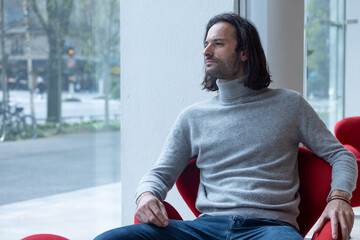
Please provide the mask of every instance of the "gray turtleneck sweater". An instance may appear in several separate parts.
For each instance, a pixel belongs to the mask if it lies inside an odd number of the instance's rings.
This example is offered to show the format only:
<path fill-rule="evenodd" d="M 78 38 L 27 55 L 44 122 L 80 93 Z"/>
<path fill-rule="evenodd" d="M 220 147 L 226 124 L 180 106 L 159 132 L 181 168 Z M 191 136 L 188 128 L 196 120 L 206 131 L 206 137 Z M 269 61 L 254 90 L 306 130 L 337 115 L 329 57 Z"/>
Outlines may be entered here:
<path fill-rule="evenodd" d="M 340 144 L 301 95 L 293 91 L 282 89 L 273 89 L 251 90 L 243 85 L 244 77 L 228 82 L 217 82 L 219 89 L 218 95 L 212 99 L 195 104 L 183 110 L 176 121 L 166 141 L 161 154 L 155 166 L 142 179 L 137 190 L 137 197 L 142 193 L 150 191 L 162 202 L 191 157 L 197 155 L 197 165 L 200 170 L 200 183 L 196 205 L 197 209 L 204 214 L 213 215 L 240 215 L 258 218 L 271 218 L 287 222 L 297 227 L 298 206 L 300 199 L 297 192 L 299 184 L 297 161 L 298 145 L 302 143 L 316 154 L 331 164 L 333 168 L 332 181 L 332 190 L 342 190 L 350 193 L 354 190 L 357 173 L 356 161 L 353 155 Z"/>

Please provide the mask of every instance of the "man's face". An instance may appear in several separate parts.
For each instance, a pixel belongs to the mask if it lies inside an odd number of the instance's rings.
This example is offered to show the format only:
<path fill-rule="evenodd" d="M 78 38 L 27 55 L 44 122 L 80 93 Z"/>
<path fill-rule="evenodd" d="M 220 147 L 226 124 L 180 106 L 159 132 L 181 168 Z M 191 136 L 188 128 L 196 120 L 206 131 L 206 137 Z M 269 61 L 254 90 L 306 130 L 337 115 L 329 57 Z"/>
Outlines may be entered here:
<path fill-rule="evenodd" d="M 205 60 L 205 66 L 206 74 L 212 77 L 218 78 L 223 81 L 227 81 L 235 79 L 245 74 L 244 72 L 243 61 L 246 61 L 246 56 L 244 52 L 240 50 L 240 56 L 235 50 L 237 43 L 235 36 L 235 30 L 234 26 L 229 23 L 225 22 L 220 22 L 213 25 L 209 30 L 206 37 L 205 43 L 205 47 L 203 53 Z"/>

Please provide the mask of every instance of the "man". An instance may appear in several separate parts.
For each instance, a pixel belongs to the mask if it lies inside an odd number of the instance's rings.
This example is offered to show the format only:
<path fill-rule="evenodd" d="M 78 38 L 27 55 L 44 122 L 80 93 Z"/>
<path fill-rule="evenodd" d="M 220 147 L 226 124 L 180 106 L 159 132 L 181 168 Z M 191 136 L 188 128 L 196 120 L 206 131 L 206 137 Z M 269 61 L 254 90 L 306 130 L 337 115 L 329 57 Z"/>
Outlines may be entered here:
<path fill-rule="evenodd" d="M 354 214 L 348 202 L 354 189 L 357 176 L 355 157 L 341 145 L 327 129 L 310 106 L 298 93 L 283 89 L 269 89 L 270 79 L 264 54 L 257 31 L 253 25 L 235 14 L 226 13 L 213 17 L 207 25 L 204 45 L 205 68 L 204 89 L 211 91 L 218 91 L 218 95 L 212 99 L 195 104 L 182 111 L 175 123 L 167 139 L 162 152 L 154 168 L 142 178 L 137 191 L 136 218 L 145 223 L 111 230 L 99 236 L 96 240 L 135 239 L 302 239 L 297 229 L 298 206 L 300 199 L 298 194 L 297 161 L 298 146 L 301 142 L 333 166 L 332 196 L 321 218 L 317 232 L 328 218 L 332 221 L 333 237 L 337 239 L 338 234 L 336 226 L 340 223 L 343 239 L 348 239 L 354 220 Z M 203 214 L 194 221 L 179 221 L 169 220 L 162 202 L 191 157 L 196 155 L 201 175 L 196 207 Z"/>

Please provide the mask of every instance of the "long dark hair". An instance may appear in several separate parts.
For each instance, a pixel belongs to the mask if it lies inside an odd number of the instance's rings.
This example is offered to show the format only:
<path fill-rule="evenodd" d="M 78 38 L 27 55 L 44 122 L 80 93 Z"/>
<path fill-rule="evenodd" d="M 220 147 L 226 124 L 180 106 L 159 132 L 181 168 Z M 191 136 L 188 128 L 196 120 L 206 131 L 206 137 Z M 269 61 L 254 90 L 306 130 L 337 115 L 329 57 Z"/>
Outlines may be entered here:
<path fill-rule="evenodd" d="M 239 55 L 242 50 L 246 50 L 247 59 L 244 63 L 245 73 L 248 77 L 244 84 L 247 87 L 254 90 L 259 90 L 265 87 L 268 87 L 271 81 L 267 63 L 263 48 L 261 44 L 260 38 L 256 29 L 249 21 L 241 17 L 234 13 L 223 13 L 216 16 L 210 19 L 206 27 L 206 31 L 204 39 L 204 43 L 205 42 L 208 32 L 211 27 L 217 23 L 222 22 L 226 22 L 232 24 L 234 27 L 237 41 L 237 45 L 235 50 Z M 206 89 L 210 91 L 214 91 L 218 90 L 218 86 L 216 84 L 216 78 L 205 74 L 205 76 L 202 84 L 204 89 Z"/>

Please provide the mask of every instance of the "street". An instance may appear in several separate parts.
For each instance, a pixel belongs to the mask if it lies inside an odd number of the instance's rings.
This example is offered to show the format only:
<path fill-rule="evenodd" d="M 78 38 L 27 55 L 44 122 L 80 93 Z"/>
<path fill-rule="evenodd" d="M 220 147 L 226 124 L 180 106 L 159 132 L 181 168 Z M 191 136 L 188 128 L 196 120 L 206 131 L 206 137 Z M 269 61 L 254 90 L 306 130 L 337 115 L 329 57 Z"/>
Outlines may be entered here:
<path fill-rule="evenodd" d="M 12 142 L 0 142 L 0 205 L 81 189 L 119 181 L 120 177 L 120 132 L 104 132 L 94 134 L 72 135 Z M 95 93 L 75 93 L 72 97 L 80 101 L 64 101 L 70 96 L 64 91 L 62 97 L 62 116 L 67 122 L 86 121 L 93 118 L 104 119 L 104 111 L 105 101 Z M 30 96 L 28 91 L 18 90 L 10 90 L 10 102 L 23 107 L 26 114 L 30 114 Z M 38 123 L 46 120 L 47 98 L 45 93 L 43 96 L 34 95 L 34 101 L 35 115 Z M 120 111 L 120 100 L 109 100 L 110 119 L 119 119 Z M 0 92 L 0 99 L 2 99 L 2 92 Z"/>
<path fill-rule="evenodd" d="M 72 135 L 63 136 L 48 138 L 34 139 L 21 141 L 0 143 L 0 205 L 12 203 L 82 189 L 120 181 L 120 132 L 103 132 L 94 134 Z"/>

